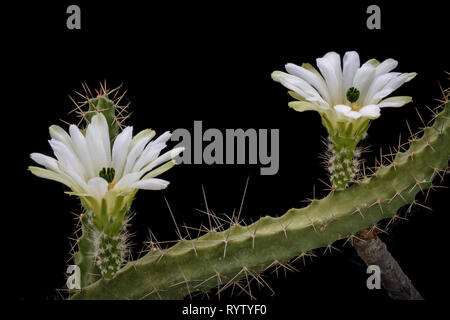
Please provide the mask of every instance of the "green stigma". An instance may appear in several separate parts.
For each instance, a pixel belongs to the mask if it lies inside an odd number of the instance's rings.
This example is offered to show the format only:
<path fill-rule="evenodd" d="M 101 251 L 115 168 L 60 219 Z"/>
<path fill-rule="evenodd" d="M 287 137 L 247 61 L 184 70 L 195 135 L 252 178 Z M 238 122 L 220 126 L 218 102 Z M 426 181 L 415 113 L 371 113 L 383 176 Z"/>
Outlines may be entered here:
<path fill-rule="evenodd" d="M 352 103 L 357 101 L 360 95 L 360 91 L 354 87 L 350 87 L 352 88 L 349 88 L 346 94 L 347 100 Z"/>
<path fill-rule="evenodd" d="M 104 168 L 99 172 L 99 176 L 103 178 L 109 183 L 113 182 L 114 176 L 115 176 L 115 172 L 114 168 Z"/>

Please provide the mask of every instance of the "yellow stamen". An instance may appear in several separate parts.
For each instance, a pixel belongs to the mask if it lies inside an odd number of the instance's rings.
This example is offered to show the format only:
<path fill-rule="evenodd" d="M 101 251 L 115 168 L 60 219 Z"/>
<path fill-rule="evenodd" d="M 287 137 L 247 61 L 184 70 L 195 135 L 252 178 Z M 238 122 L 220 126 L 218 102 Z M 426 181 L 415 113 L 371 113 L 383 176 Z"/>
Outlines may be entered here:
<path fill-rule="evenodd" d="M 112 182 L 108 184 L 108 191 L 109 191 L 114 188 L 114 187 L 116 183 L 114 180 Z"/>

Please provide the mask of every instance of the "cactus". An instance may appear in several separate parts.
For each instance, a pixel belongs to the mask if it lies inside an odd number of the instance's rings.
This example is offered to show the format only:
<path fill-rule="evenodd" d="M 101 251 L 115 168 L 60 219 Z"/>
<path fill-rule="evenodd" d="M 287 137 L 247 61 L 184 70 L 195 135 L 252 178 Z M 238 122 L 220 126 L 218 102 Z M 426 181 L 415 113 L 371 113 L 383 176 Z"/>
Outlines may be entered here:
<path fill-rule="evenodd" d="M 109 92 L 102 85 L 102 91 L 97 93 L 97 97 L 92 97 L 86 86 L 84 101 L 76 104 L 76 109 L 81 118 L 86 121 L 86 127 L 81 129 L 74 125 L 70 125 L 68 133 L 58 126 L 50 126 L 51 139 L 49 142 L 57 159 L 38 153 L 31 154 L 31 158 L 43 167 L 30 166 L 29 170 L 37 176 L 63 183 L 72 190 L 66 194 L 78 196 L 85 211 L 80 217 L 82 235 L 77 239 L 77 251 L 74 255 L 74 261 L 80 269 L 81 287 L 86 286 L 100 278 L 111 279 L 124 264 L 128 253 L 128 242 L 127 223 L 130 217 L 128 212 L 132 202 L 139 189 L 154 190 L 164 189 L 170 182 L 155 178 L 175 165 L 174 159 L 184 148 L 177 148 L 160 155 L 161 150 L 166 147 L 166 141 L 172 136 L 168 131 L 151 142 L 156 133 L 150 129 L 144 130 L 132 137 L 132 127 L 127 127 L 118 133 L 127 112 L 126 108 L 118 105 L 122 97 L 115 99 L 117 88 Z M 112 100 L 108 96 L 115 91 Z M 88 110 L 83 110 L 84 105 L 88 105 Z"/>
<path fill-rule="evenodd" d="M 399 62 L 390 58 L 381 62 L 372 58 L 361 66 L 359 54 L 355 51 L 347 51 L 344 55 L 342 62 L 339 54 L 332 51 L 315 60 L 320 72 L 308 63 L 301 66 L 290 63 L 285 65 L 287 73 L 280 71 L 273 71 L 272 78 L 290 90 L 289 94 L 297 101 L 292 101 L 287 104 L 295 110 L 300 112 L 312 110 L 317 111 L 321 116 L 323 126 L 328 130 L 328 149 L 325 155 L 325 164 L 330 175 L 331 191 L 344 189 L 362 176 L 359 167 L 362 148 L 357 147 L 360 141 L 364 139 L 371 121 L 381 116 L 381 109 L 388 107 L 400 107 L 412 101 L 412 97 L 404 96 L 385 98 L 402 85 L 415 77 L 417 73 L 396 73 L 390 71 L 396 67 Z M 383 279 L 392 278 L 398 278 L 392 284 L 411 284 L 411 282 L 388 252 L 379 252 L 383 246 L 364 246 L 365 252 L 356 249 L 360 257 L 366 257 L 371 255 L 381 257 L 391 257 L 389 262 L 362 258 L 366 262 L 371 261 L 377 265 L 384 265 L 383 272 Z M 402 298 L 397 292 L 408 292 L 402 299 L 420 298 L 420 294 L 410 285 L 409 290 L 383 285 L 391 297 Z M 363 241 L 376 238 L 376 233 L 369 230 L 361 230 L 358 234 Z M 402 277 L 395 277 L 396 273 Z M 363 246 L 357 246 L 360 250 Z M 377 242 L 368 241 L 373 244 Z M 396 266 L 395 273 L 393 266 Z"/>
<path fill-rule="evenodd" d="M 81 197 L 82 204 L 86 211 L 80 217 L 82 234 L 78 242 L 78 250 L 74 255 L 74 263 L 79 266 L 81 271 L 81 285 L 85 286 L 101 277 L 108 279 L 112 278 L 125 262 L 128 254 L 127 241 L 128 243 L 128 235 L 126 231 L 126 225 L 128 220 L 127 213 L 134 196 L 134 192 L 124 200 L 119 197 L 123 204 L 117 205 L 115 214 L 109 215 L 96 215 L 90 210 L 89 197 Z M 88 92 L 85 92 L 85 104 L 89 105 L 86 111 L 82 110 L 83 103 L 76 105 L 81 112 L 81 116 L 87 126 L 92 120 L 94 115 L 100 113 L 104 116 L 108 125 L 109 138 L 112 143 L 119 132 L 121 122 L 118 117 L 117 113 L 123 113 L 127 108 L 118 105 L 120 98 L 115 101 L 109 98 L 110 92 L 107 90 L 105 85 L 96 97 L 88 97 Z M 115 173 L 113 168 L 104 168 L 99 172 L 99 176 L 105 179 L 109 184 L 113 183 Z M 86 135 L 86 129 L 82 129 L 83 134 Z M 102 204 L 102 208 L 106 208 L 107 205 Z M 118 88 L 111 91 L 116 93 Z"/>
<path fill-rule="evenodd" d="M 245 291 L 239 281 L 256 282 L 263 286 L 268 285 L 260 275 L 267 269 L 283 267 L 287 268 L 290 260 L 305 257 L 311 250 L 324 247 L 331 250 L 334 242 L 341 239 L 353 240 L 358 231 L 368 228 L 375 228 L 382 219 L 394 220 L 399 217 L 399 209 L 408 205 L 407 214 L 413 205 L 420 205 L 415 198 L 416 194 L 432 186 L 434 178 L 447 170 L 450 151 L 450 106 L 447 89 L 444 109 L 438 113 L 434 113 L 434 122 L 431 126 L 424 128 L 422 137 L 415 135 L 410 139 L 408 150 L 398 150 L 390 164 L 381 166 L 371 175 L 358 180 L 346 189 L 337 188 L 320 200 L 315 199 L 306 207 L 298 209 L 291 209 L 280 217 L 263 217 L 250 225 L 231 224 L 227 230 L 209 232 L 195 239 L 189 238 L 181 239 L 178 243 L 167 249 L 154 247 L 143 257 L 135 261 L 130 261 L 110 279 L 100 279 L 78 291 L 72 292 L 71 299 L 181 299 L 197 291 L 207 291 L 219 285 L 218 293 L 233 285 L 238 285 Z M 334 149 L 337 160 L 341 154 L 346 156 L 341 159 L 353 158 L 353 151 L 348 155 L 348 150 Z"/>

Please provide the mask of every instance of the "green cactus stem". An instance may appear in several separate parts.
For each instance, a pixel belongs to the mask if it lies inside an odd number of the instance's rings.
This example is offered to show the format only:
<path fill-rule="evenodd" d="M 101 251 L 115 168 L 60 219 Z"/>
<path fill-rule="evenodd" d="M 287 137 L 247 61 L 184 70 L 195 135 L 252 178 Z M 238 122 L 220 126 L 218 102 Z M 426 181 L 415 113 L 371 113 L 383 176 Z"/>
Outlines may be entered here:
<path fill-rule="evenodd" d="M 382 166 L 370 177 L 360 180 L 344 190 L 336 190 L 320 200 L 314 200 L 306 207 L 298 209 L 291 209 L 280 217 L 263 217 L 253 224 L 245 226 L 236 224 L 221 232 L 210 232 L 196 239 L 186 238 L 169 248 L 152 250 L 143 257 L 135 261 L 129 262 L 110 280 L 100 279 L 71 296 L 72 299 L 180 299 L 197 291 L 206 291 L 222 283 L 218 293 L 243 279 L 249 281 L 254 280 L 264 286 L 265 282 L 260 274 L 268 269 L 284 265 L 291 259 L 304 256 L 311 250 L 324 247 L 331 249 L 334 242 L 340 239 L 353 239 L 358 231 L 375 226 L 382 219 L 395 219 L 400 208 L 406 206 L 410 208 L 417 203 L 416 194 L 432 186 L 433 178 L 447 170 L 450 151 L 450 103 L 447 103 L 443 111 L 435 115 L 434 125 L 424 128 L 422 138 L 415 137 L 411 140 L 408 151 L 398 152 L 390 165 Z"/>
<path fill-rule="evenodd" d="M 81 287 L 84 287 L 94 282 L 99 279 L 100 272 L 98 268 L 95 263 L 94 228 L 91 212 L 87 212 L 80 215 L 80 219 L 82 234 L 77 241 L 77 245 L 78 251 L 74 255 L 74 261 L 76 265 L 80 267 L 81 276 L 80 274 Z"/>
<path fill-rule="evenodd" d="M 110 100 L 107 94 L 104 94 L 88 100 L 89 104 L 89 108 L 85 115 L 86 122 L 90 122 L 92 117 L 96 112 L 102 112 L 106 119 L 108 124 L 111 142 L 117 134 L 120 128 L 120 124 L 117 120 L 116 113 L 116 109 L 117 107 L 114 101 Z"/>

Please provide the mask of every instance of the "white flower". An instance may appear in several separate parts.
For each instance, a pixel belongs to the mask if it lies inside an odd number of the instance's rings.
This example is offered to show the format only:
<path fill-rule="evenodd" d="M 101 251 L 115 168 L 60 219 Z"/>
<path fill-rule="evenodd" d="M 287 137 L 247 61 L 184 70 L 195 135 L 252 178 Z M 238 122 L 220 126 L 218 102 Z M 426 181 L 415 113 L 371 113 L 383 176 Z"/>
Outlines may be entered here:
<path fill-rule="evenodd" d="M 38 153 L 32 153 L 31 158 L 37 163 L 45 168 L 30 166 L 31 172 L 40 177 L 61 182 L 72 190 L 71 194 L 79 196 L 92 210 L 97 211 L 105 210 L 104 205 L 108 207 L 107 211 L 122 209 L 126 202 L 132 198 L 138 189 L 157 190 L 166 188 L 169 182 L 154 177 L 171 168 L 175 163 L 172 159 L 185 149 L 177 148 L 169 151 L 160 156 L 160 152 L 166 147 L 166 143 L 171 136 L 170 132 L 166 132 L 156 139 L 151 141 L 155 134 L 154 130 L 146 129 L 132 137 L 133 127 L 127 127 L 116 137 L 112 146 L 110 141 L 107 121 L 102 113 L 93 116 L 86 129 L 84 134 L 74 125 L 69 126 L 69 134 L 59 126 L 54 125 L 49 128 L 51 139 L 49 143 L 57 159 Z"/>
<path fill-rule="evenodd" d="M 382 62 L 372 59 L 361 65 L 358 53 L 354 51 L 349 51 L 344 54 L 341 69 L 341 60 L 340 55 L 334 52 L 328 52 L 324 57 L 316 59 L 320 74 L 311 64 L 304 64 L 300 66 L 290 63 L 285 66 L 288 73 L 278 71 L 272 72 L 272 78 L 291 90 L 290 94 L 299 101 L 290 102 L 289 106 L 298 111 L 314 110 L 326 116 L 331 121 L 353 121 L 357 119 L 374 119 L 380 117 L 380 108 L 387 107 L 400 107 L 412 100 L 410 96 L 401 96 L 385 98 L 402 85 L 415 77 L 417 73 L 407 73 L 391 72 L 399 63 L 393 59 L 387 59 Z"/>

